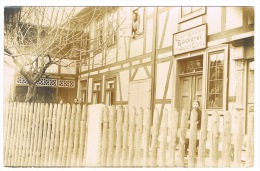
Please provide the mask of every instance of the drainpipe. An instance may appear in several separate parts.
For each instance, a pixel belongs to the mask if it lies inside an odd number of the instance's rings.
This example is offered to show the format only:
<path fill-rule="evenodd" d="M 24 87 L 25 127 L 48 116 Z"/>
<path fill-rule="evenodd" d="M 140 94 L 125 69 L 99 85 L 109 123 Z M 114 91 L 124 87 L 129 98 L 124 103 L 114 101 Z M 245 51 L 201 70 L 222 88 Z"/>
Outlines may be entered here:
<path fill-rule="evenodd" d="M 155 24 L 154 22 L 155 27 L 153 28 L 155 28 L 154 33 L 154 49 L 153 56 L 151 76 L 152 76 L 152 84 L 151 88 L 152 86 L 151 97 L 151 123 L 152 125 L 154 111 L 155 107 L 155 102 L 156 96 L 155 98 L 156 82 L 156 64 L 157 48 L 157 44 L 158 28 L 158 7 L 155 7 Z"/>

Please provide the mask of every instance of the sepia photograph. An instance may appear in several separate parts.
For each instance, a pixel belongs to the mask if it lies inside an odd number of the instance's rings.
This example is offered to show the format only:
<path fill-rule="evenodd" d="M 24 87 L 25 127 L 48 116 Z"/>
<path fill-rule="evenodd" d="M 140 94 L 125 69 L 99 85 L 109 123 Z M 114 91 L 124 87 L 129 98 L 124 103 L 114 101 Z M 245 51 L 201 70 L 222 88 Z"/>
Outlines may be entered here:
<path fill-rule="evenodd" d="M 255 6 L 215 6 L 198 6 L 194 3 L 190 6 L 124 6 L 73 6 L 69 6 L 3 6 L 3 24 L 2 85 L 3 89 L 2 102 L 2 162 L 4 168 L 49 168 L 53 167 L 66 168 L 253 168 L 255 164 L 255 102 Z"/>

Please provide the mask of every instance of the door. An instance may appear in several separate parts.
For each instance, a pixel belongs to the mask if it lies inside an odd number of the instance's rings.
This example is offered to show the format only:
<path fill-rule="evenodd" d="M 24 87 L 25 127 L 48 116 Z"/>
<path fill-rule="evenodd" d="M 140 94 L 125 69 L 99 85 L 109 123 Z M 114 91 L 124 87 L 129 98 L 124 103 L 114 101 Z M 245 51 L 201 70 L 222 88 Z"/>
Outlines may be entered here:
<path fill-rule="evenodd" d="M 181 77 L 180 82 L 181 80 L 181 87 L 180 94 L 181 92 L 180 99 L 180 110 L 181 112 L 184 108 L 187 111 L 191 111 L 192 107 L 192 103 L 194 100 L 198 100 L 200 103 L 200 108 L 201 110 L 202 94 L 202 75 L 200 74 L 201 75 L 185 76 Z"/>
<path fill-rule="evenodd" d="M 128 102 L 129 109 L 130 115 L 134 106 L 135 107 L 137 111 L 141 106 L 144 109 L 150 108 L 151 100 L 151 79 L 145 79 L 147 80 L 142 80 L 130 82 L 129 85 L 129 102 Z"/>

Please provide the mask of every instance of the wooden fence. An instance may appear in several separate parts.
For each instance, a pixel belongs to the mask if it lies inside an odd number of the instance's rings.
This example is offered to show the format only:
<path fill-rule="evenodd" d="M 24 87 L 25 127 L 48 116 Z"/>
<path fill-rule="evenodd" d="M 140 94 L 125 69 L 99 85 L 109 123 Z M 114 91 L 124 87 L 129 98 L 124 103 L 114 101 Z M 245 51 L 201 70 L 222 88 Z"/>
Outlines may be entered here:
<path fill-rule="evenodd" d="M 86 150 L 85 146 L 87 129 L 87 110 L 86 105 L 80 106 L 82 105 L 58 104 L 27 103 L 14 102 L 16 103 L 9 103 L 5 104 L 4 129 L 4 166 L 34 166 L 38 167 L 43 166 L 58 166 L 62 167 L 77 166 L 85 166 Z"/>
<path fill-rule="evenodd" d="M 197 112 L 192 110 L 189 130 L 187 126 L 189 114 L 183 110 L 180 114 L 176 109 L 172 112 L 164 110 L 161 123 L 159 120 L 159 113 L 157 109 L 154 112 L 153 121 L 149 110 L 140 108 L 137 111 L 134 107 L 130 114 L 127 107 L 125 108 L 112 106 L 103 108 L 102 131 L 101 135 L 102 142 L 100 146 L 101 155 L 97 167 L 249 167 L 253 166 L 254 156 L 254 112 L 249 113 L 247 126 L 248 134 L 243 135 L 243 117 L 238 113 L 233 114 L 236 120 L 232 122 L 231 115 L 228 111 L 223 114 L 224 122 L 220 125 L 220 115 L 215 111 L 211 117 L 211 124 L 208 123 L 208 115 L 206 111 L 202 111 L 201 124 L 201 129 L 197 131 Z M 4 128 L 4 166 L 40 166 L 77 167 L 86 166 L 87 118 L 87 106 L 83 105 L 30 103 L 5 103 Z M 235 123 L 235 127 L 236 133 L 231 131 L 231 123 Z M 188 152 L 185 154 L 187 142 L 189 142 Z"/>

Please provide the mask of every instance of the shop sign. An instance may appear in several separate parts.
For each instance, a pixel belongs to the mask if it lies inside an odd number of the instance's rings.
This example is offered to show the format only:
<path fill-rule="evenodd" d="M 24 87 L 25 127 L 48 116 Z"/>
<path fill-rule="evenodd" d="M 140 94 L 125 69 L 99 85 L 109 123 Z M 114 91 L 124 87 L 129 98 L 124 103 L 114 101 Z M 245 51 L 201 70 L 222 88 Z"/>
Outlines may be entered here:
<path fill-rule="evenodd" d="M 173 35 L 173 55 L 175 55 L 179 54 L 196 50 L 206 48 L 206 24 L 204 25 L 198 26 L 198 27 L 187 30 L 177 33 Z"/>

